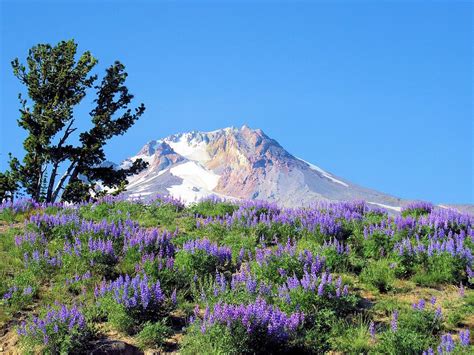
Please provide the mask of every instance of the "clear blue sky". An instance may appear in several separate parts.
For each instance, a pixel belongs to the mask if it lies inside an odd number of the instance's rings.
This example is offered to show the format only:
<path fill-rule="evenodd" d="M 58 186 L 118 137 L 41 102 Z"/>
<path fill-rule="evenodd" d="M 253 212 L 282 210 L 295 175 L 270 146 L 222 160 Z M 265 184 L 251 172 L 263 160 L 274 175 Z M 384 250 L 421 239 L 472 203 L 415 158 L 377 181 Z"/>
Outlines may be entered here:
<path fill-rule="evenodd" d="M 191 2 L 103 1 L 85 2 L 3 1 L 1 7 L 0 87 L 1 105 L 0 169 L 5 169 L 6 154 L 10 151 L 21 157 L 23 133 L 16 125 L 19 105 L 16 95 L 23 89 L 11 73 L 10 62 L 14 57 L 25 58 L 29 47 L 38 43 L 55 43 L 62 39 L 75 38 L 81 51 L 90 50 L 100 61 L 98 73 L 117 58 L 124 63 L 129 73 L 129 88 L 147 107 L 146 116 L 124 136 L 113 140 L 107 148 L 110 160 L 118 161 L 135 153 L 146 141 L 189 130 L 211 130 L 228 126 L 239 126 L 245 123 L 254 128 L 261 128 L 291 153 L 353 182 L 401 197 L 453 203 L 473 203 L 473 6 L 468 2 L 385 2 L 339 1 L 335 3 L 313 2 Z"/>

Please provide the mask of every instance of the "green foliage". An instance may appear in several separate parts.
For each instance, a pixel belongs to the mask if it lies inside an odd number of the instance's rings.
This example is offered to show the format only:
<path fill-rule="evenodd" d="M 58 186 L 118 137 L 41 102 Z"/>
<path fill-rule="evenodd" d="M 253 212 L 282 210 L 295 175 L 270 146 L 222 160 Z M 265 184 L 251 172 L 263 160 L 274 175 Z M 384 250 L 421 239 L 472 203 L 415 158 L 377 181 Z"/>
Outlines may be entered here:
<path fill-rule="evenodd" d="M 123 222 L 128 219 L 134 220 L 144 227 L 164 227 L 168 230 L 174 230 L 177 226 L 176 222 L 180 214 L 178 208 L 170 204 L 162 204 L 156 203 L 148 205 L 137 203 L 133 203 L 126 201 L 119 201 L 112 203 L 100 203 L 93 205 L 85 205 L 80 208 L 80 213 L 81 217 L 90 220 L 98 221 L 106 220 L 110 222 Z"/>
<path fill-rule="evenodd" d="M 258 237 L 262 241 L 269 243 L 276 241 L 285 242 L 289 238 L 295 237 L 299 234 L 297 230 L 297 226 L 289 225 L 290 224 L 274 223 L 268 225 L 264 223 L 259 223 L 255 228 L 255 233 Z"/>
<path fill-rule="evenodd" d="M 369 285 L 374 287 L 382 292 L 386 292 L 393 289 L 395 278 L 395 273 L 394 269 L 389 260 L 385 259 L 371 261 L 362 271 L 360 277 L 361 281 Z"/>
<path fill-rule="evenodd" d="M 436 315 L 434 309 L 426 309 L 424 310 L 410 310 L 409 312 L 405 312 L 401 314 L 399 322 L 399 327 L 402 329 L 409 329 L 415 332 L 422 334 L 427 338 L 436 336 L 440 334 L 442 327 L 442 318 L 437 316 Z"/>
<path fill-rule="evenodd" d="M 327 310 L 322 312 L 317 317 L 319 321 L 313 322 L 312 326 L 310 327 L 307 326 L 304 330 L 301 338 L 297 338 L 294 342 L 295 346 L 300 349 L 306 349 L 308 354 L 312 352 L 320 354 L 326 353 L 330 348 L 329 340 L 331 335 L 330 334 L 330 328 L 336 321 L 333 314 Z"/>
<path fill-rule="evenodd" d="M 234 204 L 227 202 L 215 202 L 211 200 L 205 200 L 194 205 L 190 207 L 190 212 L 204 217 L 209 217 L 224 216 L 227 214 L 232 214 L 238 207 Z"/>
<path fill-rule="evenodd" d="M 250 266 L 252 271 L 259 281 L 270 283 L 282 284 L 286 279 L 288 275 L 294 276 L 301 278 L 304 273 L 304 263 L 299 260 L 297 255 L 284 254 L 280 257 L 272 255 L 266 259 L 264 263 L 260 263 L 255 261 L 250 262 Z"/>
<path fill-rule="evenodd" d="M 13 201 L 15 195 L 19 188 L 19 177 L 17 173 L 16 167 L 18 162 L 17 160 L 10 157 L 10 170 L 8 170 L 4 173 L 0 172 L 0 202 L 3 201 L 9 200 Z"/>
<path fill-rule="evenodd" d="M 181 250 L 176 254 L 175 265 L 178 270 L 181 270 L 187 274 L 187 277 L 190 281 L 195 275 L 202 276 L 214 273 L 217 270 L 224 271 L 230 266 L 227 262 L 223 263 L 218 257 L 208 254 L 202 250 L 196 250 L 194 254 Z"/>
<path fill-rule="evenodd" d="M 379 340 L 377 344 L 377 351 L 390 354 L 418 354 L 430 347 L 434 347 L 438 340 L 442 327 L 442 319 L 436 316 L 434 310 L 413 310 L 402 312 L 398 323 L 398 329 L 394 331 L 390 329 L 380 334 Z"/>
<path fill-rule="evenodd" d="M 407 209 L 401 212 L 402 217 L 406 217 L 410 216 L 416 218 L 420 217 L 421 216 L 429 214 L 430 210 L 420 207 L 418 208 L 413 208 Z"/>
<path fill-rule="evenodd" d="M 163 320 L 155 323 L 148 322 L 144 325 L 142 330 L 137 334 L 137 343 L 141 349 L 154 348 L 160 348 L 163 344 L 166 339 L 171 335 L 171 329 L 167 326 L 165 321 Z"/>
<path fill-rule="evenodd" d="M 434 255 L 429 258 L 423 258 L 423 260 L 417 260 L 413 268 L 413 275 L 412 280 L 420 285 L 427 286 L 434 286 L 445 283 L 455 283 L 465 280 L 464 271 L 467 265 L 465 260 L 454 257 L 448 253 L 444 253 L 440 255 Z"/>
<path fill-rule="evenodd" d="M 183 355 L 206 354 L 218 355 L 229 354 L 236 355 L 240 354 L 251 353 L 247 346 L 245 333 L 241 331 L 237 334 L 238 328 L 235 333 L 231 333 L 227 327 L 217 325 L 212 327 L 204 334 L 202 334 L 197 326 L 193 326 L 188 330 L 189 332 L 182 345 L 181 352 Z"/>
<path fill-rule="evenodd" d="M 265 353 L 276 354 L 290 354 L 296 352 L 296 347 L 289 343 L 279 341 L 274 338 L 268 336 L 267 330 L 258 328 L 249 333 L 243 325 L 237 323 L 230 328 L 219 324 L 212 325 L 203 335 L 200 330 L 199 322 L 197 322 L 188 330 L 189 334 L 184 341 L 182 349 L 183 354 L 253 354 L 261 354 Z"/>
<path fill-rule="evenodd" d="M 367 238 L 367 240 L 364 240 L 363 247 L 363 257 L 368 258 L 380 259 L 386 257 L 387 252 L 393 250 L 394 244 L 394 239 L 388 238 L 384 234 L 379 232 L 380 233 L 375 233 Z"/>
<path fill-rule="evenodd" d="M 355 323 L 344 321 L 340 321 L 335 323 L 331 330 L 331 336 L 328 338 L 332 349 L 343 353 L 354 354 L 368 354 L 373 347 L 373 341 L 371 340 L 371 336 L 369 332 L 369 323 L 359 317 Z"/>
<path fill-rule="evenodd" d="M 129 334 L 133 334 L 137 332 L 141 327 L 143 320 L 140 316 L 131 312 L 127 311 L 126 307 L 121 304 L 117 303 L 112 297 L 104 297 L 100 300 L 99 305 L 100 313 L 105 315 L 108 322 L 110 324 L 116 329 Z"/>
<path fill-rule="evenodd" d="M 389 354 L 419 354 L 430 346 L 430 342 L 422 335 L 410 329 L 401 329 L 396 332 L 389 331 L 382 333 L 376 348 L 376 353 Z"/>
<path fill-rule="evenodd" d="M 289 294 L 291 301 L 289 302 L 282 298 L 279 299 L 277 303 L 279 307 L 287 312 L 301 311 L 307 315 L 305 319 L 304 335 L 300 340 L 295 343 L 301 348 L 311 349 L 311 351 L 323 352 L 330 349 L 331 330 L 338 320 L 344 319 L 349 314 L 355 311 L 358 298 L 352 295 L 348 296 L 328 298 L 327 293 L 335 293 L 334 287 L 327 285 L 325 289 L 326 294 L 323 296 L 318 296 L 317 290 L 306 290 L 300 287 L 290 290 Z"/>
<path fill-rule="evenodd" d="M 94 313 L 96 318 L 101 316 L 108 321 L 108 323 L 118 330 L 133 335 L 141 331 L 144 326 L 150 323 L 154 323 L 163 321 L 167 315 L 175 306 L 173 303 L 167 300 L 153 301 L 151 296 L 148 303 L 144 306 L 140 301 L 139 296 L 134 295 L 129 299 L 134 299 L 136 303 L 125 306 L 123 302 L 116 300 L 117 295 L 115 293 L 120 291 L 114 291 L 113 293 L 109 293 L 102 296 L 97 299 L 97 309 Z M 120 292 L 127 292 L 127 294 L 122 293 L 120 299 L 124 297 L 130 297 L 129 289 L 125 289 Z"/>

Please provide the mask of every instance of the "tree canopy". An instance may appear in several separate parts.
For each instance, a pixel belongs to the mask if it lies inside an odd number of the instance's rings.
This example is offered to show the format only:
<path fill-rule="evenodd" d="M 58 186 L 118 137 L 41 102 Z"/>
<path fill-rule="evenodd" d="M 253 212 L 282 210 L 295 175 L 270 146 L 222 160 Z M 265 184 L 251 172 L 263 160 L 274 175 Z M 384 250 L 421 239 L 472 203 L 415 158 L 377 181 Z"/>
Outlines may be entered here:
<path fill-rule="evenodd" d="M 91 73 L 98 61 L 88 50 L 78 56 L 77 45 L 74 40 L 60 42 L 54 46 L 47 44 L 39 44 L 31 48 L 24 65 L 17 58 L 12 61 L 13 73 L 26 88 L 30 102 L 19 93 L 21 107 L 18 123 L 28 134 L 23 144 L 25 152 L 22 162 L 12 157 L 10 161 L 10 171 L 0 174 L 0 200 L 2 191 L 6 191 L 3 198 L 13 197 L 13 193 L 20 187 L 36 201 L 54 202 L 60 197 L 68 201 L 78 201 L 87 199 L 105 189 L 119 191 L 123 189 L 127 182 L 127 177 L 137 173 L 146 167 L 146 163 L 139 159 L 126 169 L 118 168 L 106 163 L 104 148 L 107 142 L 114 136 L 122 135 L 141 117 L 145 110 L 143 103 L 134 108 L 130 108 L 133 96 L 125 85 L 127 73 L 123 64 L 117 61 L 108 67 L 102 80 L 97 84 L 98 76 Z M 75 109 L 90 92 L 96 92 L 89 118 L 77 115 Z M 79 133 L 76 125 L 79 121 L 89 119 L 91 128 Z"/>

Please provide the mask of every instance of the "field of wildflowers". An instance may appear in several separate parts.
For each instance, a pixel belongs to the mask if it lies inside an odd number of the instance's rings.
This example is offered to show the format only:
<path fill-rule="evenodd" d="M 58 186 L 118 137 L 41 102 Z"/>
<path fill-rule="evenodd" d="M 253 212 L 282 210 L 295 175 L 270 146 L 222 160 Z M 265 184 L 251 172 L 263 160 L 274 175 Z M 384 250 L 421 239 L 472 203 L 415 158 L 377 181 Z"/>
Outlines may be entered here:
<path fill-rule="evenodd" d="M 285 209 L 270 203 L 255 201 L 232 203 L 212 197 L 187 207 L 171 197 L 159 196 L 150 201 L 127 201 L 119 197 L 108 197 L 99 201 L 74 205 L 44 204 L 21 200 L 0 205 L 0 325 L 6 334 L 15 333 L 18 340 L 9 346 L 23 353 L 90 353 L 99 341 L 118 333 L 126 336 L 137 350 L 155 349 L 190 354 L 318 353 L 429 354 L 474 354 L 470 330 L 474 325 L 474 274 L 473 270 L 474 217 L 419 201 L 407 206 L 396 217 L 362 202 L 322 202 L 306 208 Z"/>

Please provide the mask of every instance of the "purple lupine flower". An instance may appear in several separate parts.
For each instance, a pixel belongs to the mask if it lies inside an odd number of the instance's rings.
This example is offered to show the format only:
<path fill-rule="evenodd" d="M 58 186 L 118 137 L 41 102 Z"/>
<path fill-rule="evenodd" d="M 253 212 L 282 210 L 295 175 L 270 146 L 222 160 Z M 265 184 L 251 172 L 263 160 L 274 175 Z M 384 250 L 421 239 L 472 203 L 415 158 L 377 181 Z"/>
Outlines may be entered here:
<path fill-rule="evenodd" d="M 348 285 L 345 285 L 343 289 L 343 295 L 346 296 L 347 296 L 349 292 L 348 291 Z"/>
<path fill-rule="evenodd" d="M 33 317 L 30 323 L 22 322 L 18 329 L 18 334 L 21 336 L 25 336 L 29 335 L 35 337 L 40 335 L 45 345 L 49 340 L 48 328 L 52 330 L 53 333 L 57 333 L 62 325 L 63 330 L 67 326 L 68 331 L 72 331 L 74 329 L 84 329 L 86 326 L 85 318 L 78 307 L 76 306 L 69 308 L 65 305 L 57 305 L 58 308 L 50 308 L 44 318 Z"/>
<path fill-rule="evenodd" d="M 399 314 L 398 310 L 395 310 L 392 314 L 391 326 L 391 330 L 394 332 L 396 332 L 398 329 L 398 318 Z"/>
<path fill-rule="evenodd" d="M 178 304 L 177 303 L 177 292 L 176 288 L 175 288 L 172 293 L 171 296 L 171 300 L 174 305 Z"/>
<path fill-rule="evenodd" d="M 194 313 L 194 317 L 197 318 L 199 317 L 200 313 L 200 309 L 198 305 L 196 305 L 193 311 Z"/>
<path fill-rule="evenodd" d="M 324 295 L 324 284 L 325 283 L 321 282 L 318 287 L 318 291 L 317 293 L 319 297 L 320 295 L 320 297 Z"/>
<path fill-rule="evenodd" d="M 420 299 L 419 303 L 418 304 L 418 309 L 420 310 L 424 310 L 425 308 L 425 301 L 424 299 Z"/>
<path fill-rule="evenodd" d="M 471 268 L 472 267 L 467 266 L 466 269 L 466 271 L 468 278 L 474 278 L 474 273 Z"/>
<path fill-rule="evenodd" d="M 369 333 L 373 341 L 375 338 L 376 331 L 375 329 L 375 325 L 373 321 L 371 321 L 369 325 Z"/>
<path fill-rule="evenodd" d="M 460 330 L 459 333 L 460 344 L 465 347 L 469 346 L 470 342 L 470 330 L 468 329 L 464 329 L 466 330 Z"/>
<path fill-rule="evenodd" d="M 420 299 L 418 303 L 414 303 L 412 306 L 412 308 L 416 310 L 420 310 L 420 311 L 425 309 L 425 301 L 424 299 Z"/>
<path fill-rule="evenodd" d="M 433 209 L 434 207 L 432 203 L 421 201 L 416 201 L 410 203 L 403 207 L 402 206 L 401 212 L 414 211 L 418 211 L 416 210 L 426 213 L 430 213 Z"/>
<path fill-rule="evenodd" d="M 122 304 L 128 308 L 140 307 L 144 309 L 148 308 L 151 303 L 151 307 L 157 307 L 163 302 L 165 298 L 160 286 L 160 282 L 150 283 L 146 275 L 142 276 L 138 275 L 133 278 L 125 274 L 125 277 L 121 276 L 115 280 L 108 283 L 102 283 L 101 286 L 96 293 L 100 297 L 111 295 L 117 303 Z"/>
<path fill-rule="evenodd" d="M 451 334 L 446 334 L 441 337 L 441 342 L 439 346 L 438 347 L 438 353 L 442 354 L 446 353 L 450 353 L 454 350 L 455 346 L 455 344 L 452 338 Z"/>
<path fill-rule="evenodd" d="M 237 264 L 241 264 L 243 262 L 245 255 L 245 249 L 243 248 L 241 248 L 239 252 L 239 254 L 237 260 Z"/>
<path fill-rule="evenodd" d="M 277 307 L 267 304 L 265 300 L 258 298 L 255 302 L 247 305 L 235 305 L 218 303 L 214 305 L 212 312 L 208 311 L 204 314 L 201 325 L 201 331 L 206 331 L 215 324 L 221 324 L 230 327 L 234 324 L 241 324 L 250 334 L 258 328 L 265 329 L 268 335 L 279 341 L 284 341 L 304 322 L 304 315 L 299 312 L 294 313 L 288 316 Z"/>
<path fill-rule="evenodd" d="M 231 248 L 225 247 L 219 247 L 217 244 L 213 243 L 207 239 L 200 239 L 196 240 L 192 240 L 185 242 L 183 246 L 183 250 L 189 253 L 194 254 L 199 251 L 202 251 L 209 255 L 216 257 L 221 263 L 230 262 L 232 258 Z"/>

